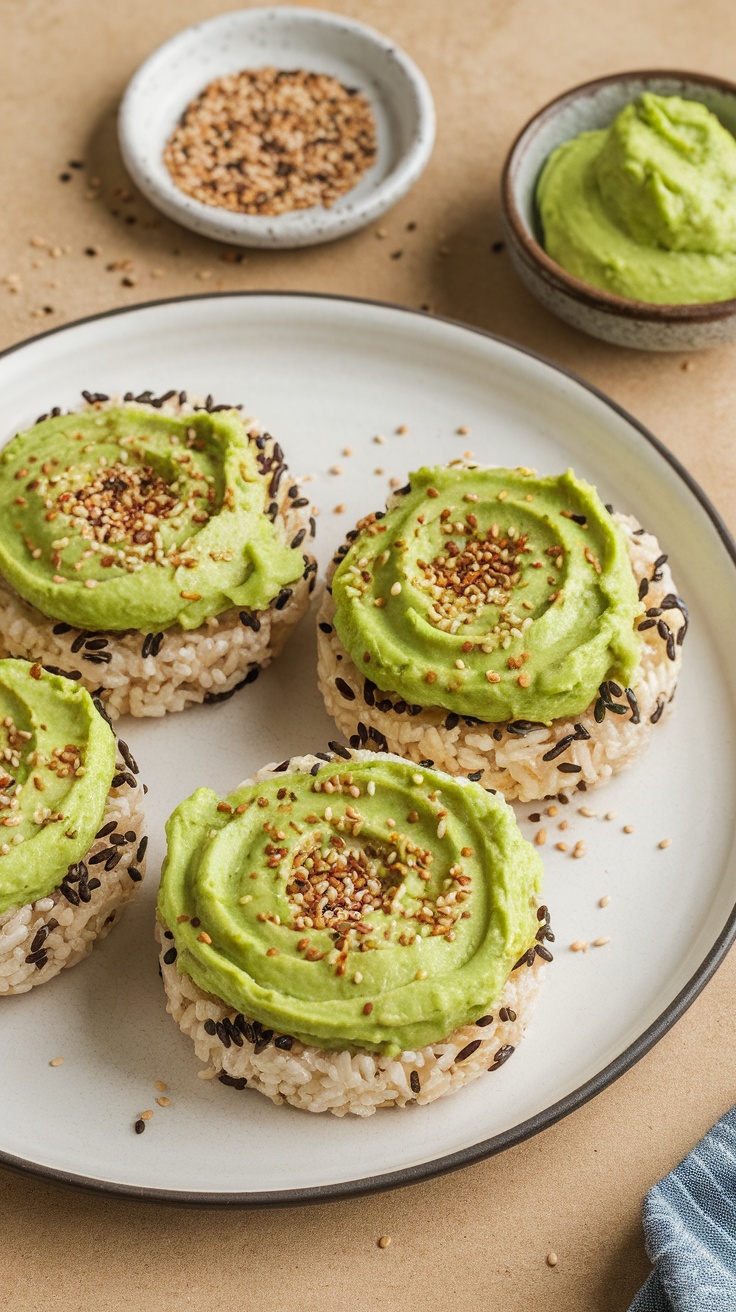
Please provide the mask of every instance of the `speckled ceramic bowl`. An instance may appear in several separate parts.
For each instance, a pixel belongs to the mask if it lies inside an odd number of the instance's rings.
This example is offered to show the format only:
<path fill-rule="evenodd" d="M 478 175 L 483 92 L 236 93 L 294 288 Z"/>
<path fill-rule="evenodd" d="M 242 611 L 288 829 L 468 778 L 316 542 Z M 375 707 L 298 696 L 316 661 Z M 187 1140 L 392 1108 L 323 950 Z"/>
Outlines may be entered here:
<path fill-rule="evenodd" d="M 203 235 L 230 243 L 253 247 L 294 247 L 312 245 L 343 236 L 378 218 L 405 194 L 421 174 L 433 149 L 435 120 L 432 97 L 424 77 L 405 53 L 378 32 L 342 16 L 312 9 L 286 6 L 232 11 L 182 31 L 152 54 L 132 78 L 122 101 L 119 118 L 119 138 L 126 167 L 140 190 L 167 216 Z M 238 214 L 199 202 L 182 192 L 174 183 L 162 159 L 165 144 L 185 106 L 212 80 L 229 73 L 265 65 L 327 73 L 362 91 L 371 102 L 377 126 L 378 149 L 376 162 L 353 188 L 328 209 L 318 206 L 273 217 Z"/>
<path fill-rule="evenodd" d="M 537 181 L 546 159 L 557 146 L 586 130 L 607 127 L 622 108 L 644 91 L 679 96 L 704 103 L 736 136 L 736 84 L 694 73 L 655 70 L 617 74 L 586 83 L 560 96 L 536 114 L 521 131 L 510 151 L 503 170 L 502 195 L 504 226 L 511 259 L 522 282 L 544 306 L 575 327 L 617 345 L 655 351 L 688 351 L 714 346 L 736 339 L 736 299 L 696 304 L 662 305 L 636 301 L 600 290 L 571 275 L 544 252 L 535 197 Z"/>

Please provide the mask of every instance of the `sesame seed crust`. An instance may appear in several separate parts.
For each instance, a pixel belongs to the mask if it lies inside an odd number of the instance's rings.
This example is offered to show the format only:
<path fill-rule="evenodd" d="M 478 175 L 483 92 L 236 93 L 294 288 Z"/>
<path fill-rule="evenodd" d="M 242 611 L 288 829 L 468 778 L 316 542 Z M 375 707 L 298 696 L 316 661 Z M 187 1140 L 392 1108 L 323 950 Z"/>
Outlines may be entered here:
<path fill-rule="evenodd" d="M 318 681 L 329 713 L 351 744 L 395 752 L 419 763 L 426 760 L 451 774 L 465 774 L 502 793 L 508 800 L 535 801 L 585 785 L 589 787 L 609 778 L 644 751 L 654 726 L 666 717 L 675 692 L 682 659 L 682 642 L 688 627 L 687 611 L 679 598 L 669 565 L 655 536 L 644 532 L 633 516 L 613 515 L 626 540 L 633 572 L 641 590 L 646 583 L 648 608 L 660 609 L 667 615 L 668 633 L 661 635 L 655 618 L 638 622 L 643 641 L 639 666 L 628 689 L 606 681 L 584 713 L 554 721 L 548 726 L 520 720 L 495 724 L 430 706 L 410 705 L 394 691 L 380 689 L 358 670 L 334 628 L 335 605 L 328 588 L 335 565 L 330 568 L 318 618 Z M 337 671 L 356 696 L 349 702 L 335 690 Z"/>
<path fill-rule="evenodd" d="M 235 607 L 208 618 L 197 628 L 184 631 L 176 623 L 164 631 L 145 633 L 135 629 L 112 632 L 96 629 L 81 629 L 51 619 L 21 597 L 0 576 L 0 655 L 18 655 L 40 661 L 54 672 L 64 672 L 101 697 L 113 719 L 122 714 L 157 717 L 190 705 L 223 700 L 254 679 L 279 653 L 293 627 L 307 609 L 318 566 L 310 549 L 316 526 L 309 502 L 289 473 L 278 441 L 250 426 L 262 476 L 274 493 L 268 510 L 281 541 L 302 553 L 303 575 L 277 595 L 266 610 L 252 612 Z M 216 407 L 210 397 L 203 406 L 180 392 L 167 399 L 115 398 L 87 401 L 86 409 L 112 404 L 139 410 L 147 405 L 155 413 L 180 417 Z M 150 551 L 149 542 L 136 544 L 137 553 Z M 163 495 L 154 483 L 148 490 Z M 106 532 L 109 524 L 95 531 Z"/>
<path fill-rule="evenodd" d="M 33 903 L 12 907 L 0 915 L 0 996 L 23 993 L 54 978 L 62 970 L 75 965 L 91 951 L 96 941 L 108 934 L 135 893 L 145 873 L 147 840 L 144 835 L 143 789 L 119 748 L 117 766 L 97 835 L 81 862 L 71 868 L 59 886 Z"/>
<path fill-rule="evenodd" d="M 380 1107 L 428 1103 L 488 1072 L 496 1073 L 514 1052 L 523 1035 L 539 982 L 539 972 L 549 958 L 535 952 L 535 945 L 551 936 L 547 909 L 537 909 L 535 939 L 513 967 L 500 997 L 477 1022 L 464 1025 L 438 1043 L 392 1057 L 354 1047 L 335 1052 L 268 1030 L 202 989 L 167 958 L 167 926 L 159 920 L 156 930 L 168 1010 L 185 1034 L 192 1038 L 197 1056 L 208 1066 L 202 1077 L 217 1077 L 230 1088 L 253 1088 L 277 1103 L 287 1102 L 308 1111 L 368 1116 Z M 288 770 L 311 774 L 325 763 L 315 756 L 291 759 Z M 272 765 L 257 773 L 247 786 L 284 774 Z M 371 753 L 345 752 L 347 760 L 370 760 Z"/>

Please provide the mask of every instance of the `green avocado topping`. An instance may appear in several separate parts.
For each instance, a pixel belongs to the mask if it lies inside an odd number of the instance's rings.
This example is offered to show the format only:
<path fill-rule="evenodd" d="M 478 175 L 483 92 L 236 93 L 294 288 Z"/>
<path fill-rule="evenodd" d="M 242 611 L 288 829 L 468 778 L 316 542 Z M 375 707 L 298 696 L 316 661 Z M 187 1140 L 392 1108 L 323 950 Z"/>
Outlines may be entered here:
<path fill-rule="evenodd" d="M 178 624 L 187 631 L 232 606 L 264 610 L 284 586 L 299 578 L 305 566 L 300 552 L 285 545 L 266 513 L 270 472 L 262 469 L 242 418 L 234 411 L 171 418 L 142 408 L 120 406 L 49 418 L 15 437 L 0 454 L 0 572 L 22 597 L 48 616 L 81 628 L 152 631 Z"/>
<path fill-rule="evenodd" d="M 703 104 L 677 97 L 646 93 L 620 111 L 609 128 L 585 132 L 553 150 L 539 178 L 537 195 L 546 251 L 557 263 L 587 283 L 622 296 L 650 303 L 701 303 L 736 297 L 736 139 Z"/>
<path fill-rule="evenodd" d="M 397 693 L 410 704 L 442 707 L 489 723 L 521 718 L 544 723 L 585 710 L 606 678 L 629 684 L 637 666 L 641 643 L 633 624 L 641 610 L 625 540 L 593 487 L 569 472 L 555 477 L 540 477 L 525 469 L 448 467 L 422 469 L 410 475 L 409 488 L 383 518 L 369 515 L 336 571 L 332 582 L 336 631 L 359 671 L 381 690 Z"/>
<path fill-rule="evenodd" d="M 71 865 L 83 859 L 99 829 L 115 768 L 115 738 L 107 722 L 99 715 L 88 692 L 77 684 L 21 660 L 0 659 L 0 912 L 42 898 L 59 885 Z"/>
<path fill-rule="evenodd" d="M 239 789 L 223 801 L 203 787 L 178 806 L 167 823 L 168 848 L 158 902 L 159 915 L 174 936 L 178 966 L 202 988 L 253 1020 L 307 1043 L 337 1050 L 351 1046 L 393 1054 L 444 1039 L 459 1025 L 478 1019 L 497 999 L 513 966 L 534 940 L 538 927 L 532 900 L 541 883 L 541 863 L 535 849 L 522 838 L 511 807 L 476 784 L 417 767 L 394 756 L 365 756 L 321 766 L 315 774 L 291 771 Z"/>

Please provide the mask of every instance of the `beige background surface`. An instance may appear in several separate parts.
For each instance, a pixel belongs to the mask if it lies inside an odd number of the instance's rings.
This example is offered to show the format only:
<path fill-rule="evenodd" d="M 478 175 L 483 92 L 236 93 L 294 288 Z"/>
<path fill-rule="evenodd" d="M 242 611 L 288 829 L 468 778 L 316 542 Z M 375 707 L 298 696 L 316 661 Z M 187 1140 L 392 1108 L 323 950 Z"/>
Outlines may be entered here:
<path fill-rule="evenodd" d="M 226 8 L 221 0 L 0 0 L 0 76 L 3 198 L 0 207 L 0 344 L 7 345 L 50 326 L 117 305 L 214 288 L 298 288 L 366 295 L 418 305 L 491 329 L 544 352 L 603 388 L 650 426 L 691 468 L 732 526 L 736 523 L 736 347 L 692 358 L 642 356 L 588 340 L 554 320 L 530 299 L 491 244 L 500 236 L 499 171 L 505 151 L 524 120 L 547 99 L 586 78 L 634 67 L 680 67 L 733 76 L 736 18 L 734 0 L 615 0 L 344 0 L 329 6 L 384 29 L 416 58 L 431 83 L 438 110 L 438 139 L 432 162 L 417 188 L 380 226 L 332 246 L 294 253 L 250 253 L 242 264 L 224 262 L 221 249 L 160 219 L 128 189 L 115 142 L 114 121 L 118 98 L 137 64 L 180 27 Z M 736 1065 L 733 1022 L 736 958 L 732 955 L 687 1015 L 646 1059 L 599 1098 L 553 1129 L 496 1159 L 419 1187 L 335 1205 L 270 1212 L 189 1211 L 87 1196 L 0 1171 L 0 1307 L 31 1310 L 243 1309 L 348 1308 L 353 1312 L 430 1308 L 623 1310 L 648 1271 L 639 1218 L 643 1194 L 734 1100 Z M 84 1134 L 84 1109 L 69 1109 L 69 1134 Z M 71 158 L 86 162 L 66 184 L 58 179 Z M 560 1256 L 554 1271 L 544 1263 L 550 1247 Z M 381 1233 L 393 1238 L 385 1251 L 375 1247 Z"/>

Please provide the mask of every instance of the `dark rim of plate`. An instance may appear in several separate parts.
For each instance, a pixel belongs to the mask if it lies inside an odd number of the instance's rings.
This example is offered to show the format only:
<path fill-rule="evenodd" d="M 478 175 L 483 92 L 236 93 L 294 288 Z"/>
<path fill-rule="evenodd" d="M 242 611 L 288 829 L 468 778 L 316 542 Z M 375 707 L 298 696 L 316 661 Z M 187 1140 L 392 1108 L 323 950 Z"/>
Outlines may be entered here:
<path fill-rule="evenodd" d="M 14 1156 L 0 1149 L 0 1166 L 64 1185 L 140 1200 L 199 1206 L 293 1206 L 359 1196 L 419 1183 L 481 1161 L 522 1142 L 555 1124 L 607 1088 L 636 1064 L 665 1035 L 692 1004 L 725 957 L 736 936 L 736 904 L 718 936 L 689 981 L 653 1023 L 613 1061 L 565 1097 L 525 1121 L 497 1135 L 448 1155 L 379 1175 L 314 1187 L 258 1192 L 215 1192 L 144 1187 L 80 1175 Z M 322 293 L 278 291 L 234 291 L 164 298 L 101 312 L 51 329 L 0 351 L 0 360 L 44 338 L 94 322 L 172 304 L 240 298 L 296 298 L 359 304 L 437 321 L 496 342 L 534 360 L 574 382 L 628 422 L 676 472 L 708 515 L 724 548 L 736 568 L 736 543 L 717 510 L 691 474 L 656 436 L 614 400 L 570 370 L 498 334 L 409 307 L 371 299 Z"/>

